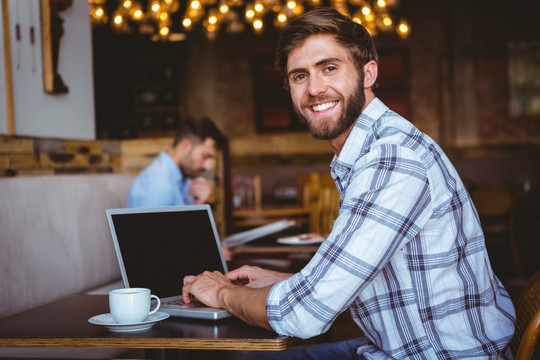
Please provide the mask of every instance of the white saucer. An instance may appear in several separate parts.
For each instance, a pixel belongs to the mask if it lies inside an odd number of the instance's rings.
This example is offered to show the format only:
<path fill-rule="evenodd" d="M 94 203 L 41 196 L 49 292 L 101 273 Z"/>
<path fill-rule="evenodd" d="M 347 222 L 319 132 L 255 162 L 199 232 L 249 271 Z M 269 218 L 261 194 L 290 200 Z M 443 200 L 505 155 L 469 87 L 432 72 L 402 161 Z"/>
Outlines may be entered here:
<path fill-rule="evenodd" d="M 292 245 L 305 245 L 318 244 L 324 242 L 325 238 L 319 234 L 310 233 L 308 234 L 304 234 L 293 236 L 277 238 L 277 242 L 281 244 Z"/>
<path fill-rule="evenodd" d="M 109 313 L 98 315 L 91 317 L 88 321 L 93 324 L 100 325 L 104 326 L 111 331 L 116 332 L 134 332 L 141 331 L 149 329 L 158 322 L 168 318 L 170 314 L 161 312 L 157 312 L 149 316 L 142 322 L 134 323 L 118 324 L 111 314 Z"/>

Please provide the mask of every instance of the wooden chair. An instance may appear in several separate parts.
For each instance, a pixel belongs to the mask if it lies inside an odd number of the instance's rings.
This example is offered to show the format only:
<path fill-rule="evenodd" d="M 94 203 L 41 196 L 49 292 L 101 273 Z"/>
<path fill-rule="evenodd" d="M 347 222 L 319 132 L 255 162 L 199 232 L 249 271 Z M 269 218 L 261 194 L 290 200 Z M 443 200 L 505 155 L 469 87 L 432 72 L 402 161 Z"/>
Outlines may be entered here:
<path fill-rule="evenodd" d="M 340 195 L 330 174 L 312 173 L 307 176 L 299 177 L 299 187 L 304 207 L 310 208 L 310 232 L 318 233 L 324 236 L 328 235 L 332 231 L 333 223 L 339 212 Z"/>
<path fill-rule="evenodd" d="M 240 175 L 235 175 L 232 179 L 233 195 L 239 202 L 238 207 L 244 209 L 251 209 L 260 210 L 262 207 L 262 194 L 261 177 L 258 173 L 252 176 Z"/>
<path fill-rule="evenodd" d="M 514 224 L 515 220 L 515 212 L 514 199 L 510 190 L 506 186 L 495 184 L 476 184 L 471 190 L 471 197 L 480 217 L 486 239 L 486 243 L 506 242 L 508 244 L 516 276 L 522 276 L 522 269 L 517 241 L 516 241 Z"/>
<path fill-rule="evenodd" d="M 518 302 L 517 311 L 516 327 L 514 336 L 510 345 L 516 360 L 531 360 L 537 343 L 540 332 L 540 270 L 538 270 L 528 283 L 521 295 Z"/>
<path fill-rule="evenodd" d="M 207 177 L 214 185 L 212 194 L 207 201 L 212 207 L 213 216 L 219 234 L 222 239 L 224 239 L 226 235 L 231 234 L 233 213 L 231 184 L 230 163 L 230 156 L 227 142 L 225 142 L 224 147 L 221 151 L 218 151 L 213 171 L 206 173 Z"/>

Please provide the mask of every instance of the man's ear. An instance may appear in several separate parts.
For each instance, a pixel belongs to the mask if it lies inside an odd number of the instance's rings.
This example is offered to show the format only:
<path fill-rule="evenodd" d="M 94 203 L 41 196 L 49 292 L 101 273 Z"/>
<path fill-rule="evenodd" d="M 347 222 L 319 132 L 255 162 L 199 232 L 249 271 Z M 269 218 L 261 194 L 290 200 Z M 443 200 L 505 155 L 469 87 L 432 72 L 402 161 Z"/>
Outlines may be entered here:
<path fill-rule="evenodd" d="M 181 154 L 184 155 L 189 153 L 192 147 L 192 143 L 191 139 L 187 138 L 183 138 L 185 139 L 180 140 L 176 146 L 176 151 Z"/>
<path fill-rule="evenodd" d="M 375 82 L 377 78 L 378 74 L 378 67 L 377 63 L 373 60 L 372 60 L 365 64 L 363 69 L 364 73 L 364 88 L 371 88 Z"/>

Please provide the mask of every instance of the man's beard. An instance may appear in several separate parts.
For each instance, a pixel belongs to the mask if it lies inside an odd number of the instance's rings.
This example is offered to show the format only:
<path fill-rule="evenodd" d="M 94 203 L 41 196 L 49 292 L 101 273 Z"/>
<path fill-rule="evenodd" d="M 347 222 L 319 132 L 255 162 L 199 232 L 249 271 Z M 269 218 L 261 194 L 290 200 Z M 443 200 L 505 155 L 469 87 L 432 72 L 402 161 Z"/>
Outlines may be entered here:
<path fill-rule="evenodd" d="M 193 165 L 193 150 L 194 148 L 192 147 L 189 152 L 189 153 L 184 156 L 181 160 L 179 166 L 181 172 L 184 177 L 190 178 L 192 179 L 197 177 L 201 175 L 205 170 L 206 169 L 196 169 Z"/>
<path fill-rule="evenodd" d="M 356 121 L 360 115 L 365 105 L 365 95 L 363 87 L 363 74 L 361 74 L 357 87 L 354 92 L 350 95 L 345 103 L 345 110 L 335 124 L 329 121 L 325 121 L 321 126 L 317 127 L 305 117 L 297 106 L 293 104 L 293 108 L 299 119 L 302 123 L 306 124 L 311 132 L 313 137 L 322 140 L 329 140 L 334 139 L 349 129 Z M 345 99 L 341 99 L 341 101 L 345 101 Z"/>
<path fill-rule="evenodd" d="M 180 171 L 182 172 L 183 176 L 189 178 L 193 179 L 198 177 L 202 175 L 206 170 L 203 168 L 196 169 L 191 166 L 180 165 Z"/>

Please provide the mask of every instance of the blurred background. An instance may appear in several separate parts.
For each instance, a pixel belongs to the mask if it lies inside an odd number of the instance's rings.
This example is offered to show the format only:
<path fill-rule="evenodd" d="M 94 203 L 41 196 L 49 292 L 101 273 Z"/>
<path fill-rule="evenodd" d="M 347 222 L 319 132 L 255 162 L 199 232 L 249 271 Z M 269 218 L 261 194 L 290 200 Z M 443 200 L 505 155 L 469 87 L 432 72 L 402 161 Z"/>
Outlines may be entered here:
<path fill-rule="evenodd" d="M 2 0 L 2 35 L 0 91 L 0 176 L 29 176 L 74 173 L 137 173 L 168 145 L 178 123 L 189 116 L 209 116 L 228 137 L 229 147 L 217 166 L 222 190 L 215 198 L 216 214 L 224 235 L 256 224 L 238 223 L 243 211 L 270 208 L 303 208 L 306 204 L 303 182 L 311 173 L 326 174 L 333 155 L 327 143 L 313 139 L 291 112 L 290 101 L 272 64 L 281 26 L 311 7 L 325 5 L 336 7 L 364 25 L 371 31 L 380 55 L 378 96 L 389 106 L 437 141 L 450 157 L 474 197 L 485 227 L 495 271 L 510 284 L 521 281 L 538 269 L 539 238 L 540 112 L 540 30 L 538 1 L 466 0 L 321 1 L 289 2 L 280 1 L 212 0 L 202 1 Z M 248 190 L 233 189 L 235 184 L 247 185 Z"/>

